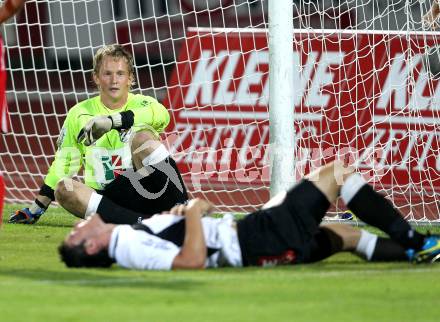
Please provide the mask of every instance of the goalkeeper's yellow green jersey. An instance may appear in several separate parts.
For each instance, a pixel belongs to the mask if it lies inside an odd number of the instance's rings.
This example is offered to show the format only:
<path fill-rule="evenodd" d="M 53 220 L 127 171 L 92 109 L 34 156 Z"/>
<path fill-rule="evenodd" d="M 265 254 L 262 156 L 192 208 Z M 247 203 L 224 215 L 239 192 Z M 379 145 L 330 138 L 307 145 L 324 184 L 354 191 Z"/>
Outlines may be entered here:
<path fill-rule="evenodd" d="M 57 141 L 58 149 L 44 182 L 47 185 L 53 189 L 60 179 L 75 176 L 83 165 L 85 184 L 95 189 L 100 190 L 113 181 L 120 171 L 132 167 L 131 152 L 129 144 L 130 136 L 135 132 L 146 129 L 158 134 L 164 131 L 170 120 L 169 114 L 165 107 L 152 97 L 130 93 L 126 104 L 119 109 L 108 109 L 101 101 L 99 96 L 82 101 L 69 110 Z M 109 115 L 129 110 L 134 113 L 134 125 L 128 130 L 122 131 L 112 130 L 106 133 L 91 146 L 86 146 L 81 143 L 77 143 L 77 138 L 80 131 L 92 117 L 103 115 Z"/>

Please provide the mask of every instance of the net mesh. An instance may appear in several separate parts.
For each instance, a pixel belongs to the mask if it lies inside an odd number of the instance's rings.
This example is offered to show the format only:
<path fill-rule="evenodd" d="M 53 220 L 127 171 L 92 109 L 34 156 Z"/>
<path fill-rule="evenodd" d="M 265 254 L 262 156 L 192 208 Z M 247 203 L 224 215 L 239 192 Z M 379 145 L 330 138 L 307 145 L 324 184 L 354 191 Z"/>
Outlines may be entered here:
<path fill-rule="evenodd" d="M 6 202 L 25 202 L 33 200 L 53 159 L 56 139 L 69 108 L 81 100 L 97 95 L 91 76 L 93 53 L 104 44 L 121 43 L 135 55 L 136 81 L 134 92 L 152 96 L 165 104 L 171 113 L 171 123 L 163 138 L 178 163 L 191 194 L 209 198 L 223 211 L 252 211 L 267 201 L 270 182 L 269 153 L 280 153 L 275 146 L 269 146 L 268 100 L 269 96 L 268 73 L 269 67 L 267 1 L 224 0 L 138 1 L 27 1 L 22 13 L 3 26 L 8 76 L 7 95 L 13 131 L 0 137 L 0 164 L 6 184 Z M 440 184 L 439 175 L 438 111 L 440 104 L 438 82 L 433 75 L 438 67 L 437 34 L 423 27 L 421 21 L 430 6 L 430 1 L 330 0 L 294 1 L 294 87 L 297 177 L 335 158 L 341 158 L 355 165 L 374 185 L 394 202 L 408 219 L 438 221 L 437 191 Z"/>

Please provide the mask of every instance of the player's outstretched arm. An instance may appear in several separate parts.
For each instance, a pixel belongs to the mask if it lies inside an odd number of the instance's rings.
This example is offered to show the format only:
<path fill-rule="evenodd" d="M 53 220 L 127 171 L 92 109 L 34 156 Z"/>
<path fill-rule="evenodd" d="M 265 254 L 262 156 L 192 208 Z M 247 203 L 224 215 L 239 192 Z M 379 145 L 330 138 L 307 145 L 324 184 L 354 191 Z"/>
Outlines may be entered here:
<path fill-rule="evenodd" d="M 23 6 L 26 0 L 6 0 L 0 8 L 0 24 L 4 22 L 16 14 Z"/>
<path fill-rule="evenodd" d="M 179 205 L 172 208 L 170 212 L 177 215 L 183 215 L 186 217 L 185 230 L 185 237 L 183 245 L 178 255 L 174 259 L 172 267 L 174 269 L 204 269 L 207 256 L 207 252 L 201 219 L 203 215 L 212 210 L 212 204 L 205 200 L 201 199 L 193 199 L 186 205 Z"/>
<path fill-rule="evenodd" d="M 28 208 L 26 207 L 16 211 L 10 215 L 9 223 L 35 224 L 44 213 L 54 199 L 54 189 L 57 183 L 62 179 L 66 177 L 72 177 L 78 172 L 82 165 L 81 150 L 79 146 L 76 142 L 76 136 L 74 130 L 75 126 L 70 120 L 75 119 L 76 115 L 72 115 L 69 113 L 64 123 L 57 141 L 57 151 L 54 159 L 45 178 L 44 183 L 34 201 Z"/>

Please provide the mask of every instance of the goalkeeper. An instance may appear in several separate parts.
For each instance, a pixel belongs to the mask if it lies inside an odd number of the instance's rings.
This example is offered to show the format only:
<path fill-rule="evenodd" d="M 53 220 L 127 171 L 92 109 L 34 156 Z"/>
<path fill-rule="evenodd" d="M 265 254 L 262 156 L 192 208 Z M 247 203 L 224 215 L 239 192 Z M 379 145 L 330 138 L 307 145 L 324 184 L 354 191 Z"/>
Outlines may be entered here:
<path fill-rule="evenodd" d="M 372 189 L 361 176 L 339 162 L 334 162 L 318 169 L 310 174 L 278 200 L 274 200 L 261 210 L 248 215 L 240 220 L 234 220 L 231 215 L 220 218 L 202 217 L 212 211 L 212 205 L 207 200 L 195 199 L 186 204 L 173 207 L 168 215 L 154 216 L 132 226 L 108 224 L 97 214 L 75 226 L 59 249 L 63 261 L 70 267 L 110 266 L 114 261 L 125 268 L 158 270 L 228 266 L 251 266 L 308 263 L 323 259 L 338 251 L 352 250 L 369 260 L 410 260 L 416 262 L 434 262 L 440 259 L 440 236 L 422 234 L 414 230 L 388 201 Z M 365 222 L 386 232 L 390 238 L 379 238 L 375 235 L 364 231 L 357 234 L 354 228 L 335 225 L 318 227 L 330 204 L 340 196 L 350 210 Z"/>
<path fill-rule="evenodd" d="M 119 217 L 127 216 L 135 221 L 187 201 L 186 189 L 176 164 L 165 147 L 158 138 L 169 123 L 170 116 L 164 106 L 151 97 L 129 93 L 134 81 L 134 65 L 132 56 L 119 45 L 109 45 L 98 50 L 93 61 L 93 79 L 99 90 L 99 95 L 81 102 L 69 110 L 57 142 L 58 150 L 38 195 L 30 207 L 18 210 L 10 216 L 9 223 L 35 224 L 44 213 L 52 201 L 56 200 L 69 212 L 84 219 L 93 212 L 98 212 L 109 221 L 117 223 L 127 221 Z M 85 184 L 71 179 L 82 167 L 84 170 Z"/>

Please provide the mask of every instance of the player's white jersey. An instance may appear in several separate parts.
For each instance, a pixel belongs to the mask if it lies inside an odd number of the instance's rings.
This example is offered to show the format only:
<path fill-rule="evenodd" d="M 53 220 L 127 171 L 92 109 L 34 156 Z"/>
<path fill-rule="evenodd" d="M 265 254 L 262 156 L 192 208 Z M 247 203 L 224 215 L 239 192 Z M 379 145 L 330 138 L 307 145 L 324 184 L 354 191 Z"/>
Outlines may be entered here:
<path fill-rule="evenodd" d="M 128 268 L 150 270 L 168 270 L 172 268 L 172 264 L 174 259 L 180 251 L 184 239 L 185 225 L 184 217 L 170 214 L 165 214 L 161 215 L 156 215 L 148 219 L 142 221 L 142 224 L 132 226 L 126 225 L 117 226 L 113 231 L 108 249 L 110 257 L 114 258 L 119 265 Z M 222 218 L 216 218 L 206 217 L 202 218 L 202 225 L 208 252 L 206 267 L 232 266 L 242 266 L 242 262 L 241 253 L 236 230 L 233 226 L 234 221 L 232 215 L 226 215 Z"/>

